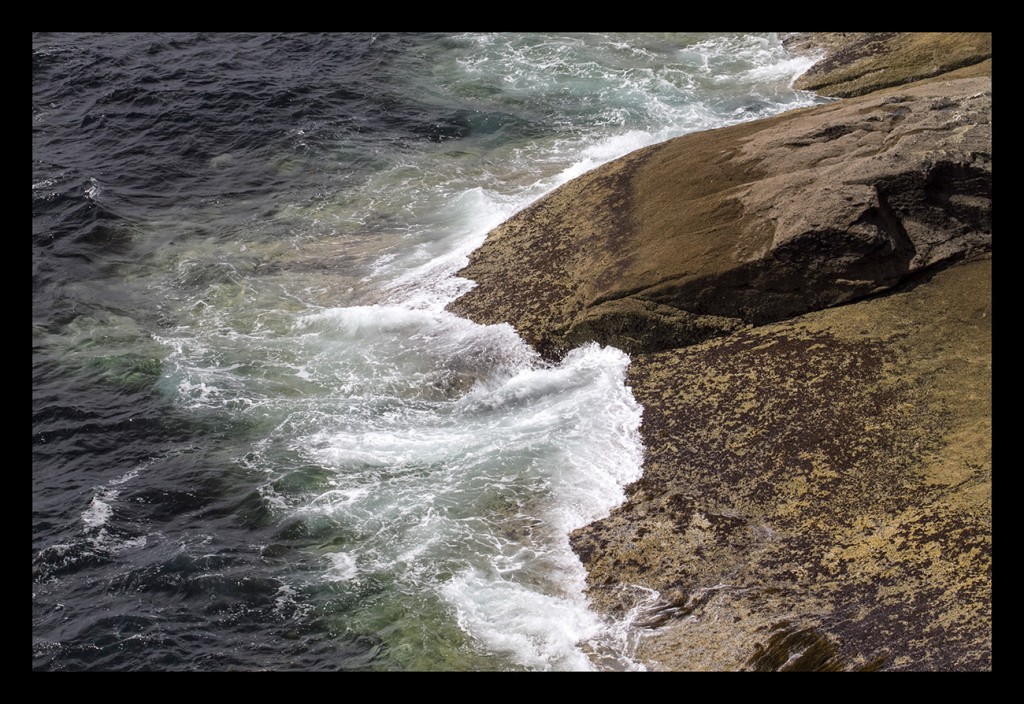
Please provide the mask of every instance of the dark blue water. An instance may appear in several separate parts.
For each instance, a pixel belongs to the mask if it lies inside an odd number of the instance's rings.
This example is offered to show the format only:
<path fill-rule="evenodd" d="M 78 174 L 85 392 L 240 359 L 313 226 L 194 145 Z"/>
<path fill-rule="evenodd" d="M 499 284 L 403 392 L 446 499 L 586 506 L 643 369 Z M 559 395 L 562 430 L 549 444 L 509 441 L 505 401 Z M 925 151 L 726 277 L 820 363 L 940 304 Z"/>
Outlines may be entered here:
<path fill-rule="evenodd" d="M 454 275 L 491 227 L 555 186 L 604 161 L 670 136 L 772 114 L 816 100 L 788 86 L 808 62 L 787 56 L 775 35 L 617 34 L 38 34 L 33 35 L 32 456 L 33 670 L 450 670 L 643 669 L 629 655 L 640 633 L 588 610 L 580 565 L 567 544 L 568 531 L 605 513 L 640 472 L 639 409 L 623 382 L 627 358 L 614 348 L 581 347 L 559 365 L 546 365 L 506 326 L 479 326 L 444 312 L 444 305 L 472 285 Z"/>

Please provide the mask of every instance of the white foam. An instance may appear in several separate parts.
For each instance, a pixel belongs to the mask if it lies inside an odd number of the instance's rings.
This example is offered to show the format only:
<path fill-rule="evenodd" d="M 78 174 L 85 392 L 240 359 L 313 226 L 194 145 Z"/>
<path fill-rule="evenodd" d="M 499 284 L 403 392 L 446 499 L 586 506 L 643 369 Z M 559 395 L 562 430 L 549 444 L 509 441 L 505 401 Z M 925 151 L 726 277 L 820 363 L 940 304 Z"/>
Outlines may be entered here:
<path fill-rule="evenodd" d="M 365 337 L 378 335 L 382 333 L 409 332 L 438 323 L 438 317 L 431 312 L 390 305 L 369 305 L 326 309 L 302 316 L 297 320 L 294 327 L 296 331 L 323 330 L 339 331 L 346 335 L 354 337 Z"/>
<path fill-rule="evenodd" d="M 266 505 L 270 508 L 282 511 L 292 508 L 292 506 L 289 502 L 286 497 L 280 494 L 270 485 L 263 485 L 257 488 L 257 492 Z M 268 471 L 264 465 L 263 471 Z"/>
<path fill-rule="evenodd" d="M 447 221 L 436 224 L 437 229 L 430 232 L 429 246 L 420 249 L 420 256 L 381 259 L 376 266 L 377 272 L 391 274 L 392 280 L 389 285 L 388 303 L 414 309 L 424 309 L 439 312 L 450 302 L 468 290 L 467 282 L 454 275 L 467 264 L 469 255 L 482 244 L 488 232 L 505 220 L 515 211 L 517 204 L 479 186 L 474 186 L 457 193 L 443 209 Z"/>
<path fill-rule="evenodd" d="M 642 410 L 624 384 L 629 358 L 620 350 L 591 343 L 573 350 L 557 366 L 525 369 L 502 381 L 477 385 L 457 404 L 463 413 L 493 419 L 492 432 L 500 437 L 487 437 L 488 442 L 499 443 L 503 436 L 511 446 L 517 438 L 532 443 L 538 438 L 557 452 L 564 469 L 545 478 L 558 498 L 557 507 L 547 518 L 554 521 L 567 532 L 604 515 L 624 498 L 622 486 L 640 477 L 642 464 L 642 448 L 639 436 L 639 427 Z"/>
<path fill-rule="evenodd" d="M 86 531 L 95 531 L 104 527 L 113 515 L 113 509 L 111 505 L 119 496 L 120 490 L 111 488 L 122 485 L 136 477 L 150 462 L 131 470 L 107 483 L 96 488 L 96 492 L 88 508 L 80 515 Z"/>
<path fill-rule="evenodd" d="M 353 554 L 344 552 L 327 553 L 324 557 L 329 562 L 330 566 L 325 573 L 325 578 L 330 581 L 334 581 L 341 582 L 354 580 L 359 575 L 359 571 L 356 558 Z"/>
<path fill-rule="evenodd" d="M 568 531 L 604 514 L 622 498 L 622 484 L 639 476 L 641 457 L 636 435 L 640 412 L 622 381 L 628 357 L 614 348 L 589 345 L 571 352 L 559 366 L 531 366 L 478 385 L 454 404 L 452 421 L 410 425 L 393 431 L 323 434 L 316 441 L 327 445 L 313 454 L 341 469 L 361 462 L 393 478 L 385 482 L 375 473 L 365 495 L 367 510 L 380 492 L 394 492 L 385 515 L 372 515 L 395 558 L 377 550 L 376 567 L 382 569 L 401 567 L 402 573 L 431 573 L 430 565 L 438 559 L 474 564 L 439 586 L 441 595 L 458 611 L 460 625 L 488 649 L 503 654 L 532 669 L 586 670 L 594 668 L 585 650 L 601 647 L 617 653 L 618 667 L 637 668 L 623 652 L 614 650 L 625 642 L 612 626 L 590 612 L 585 598 L 583 569 L 567 543 Z M 523 508 L 539 515 L 528 543 L 506 536 L 505 525 L 534 522 L 526 515 L 461 514 L 491 497 L 520 496 Z M 348 509 L 348 492 L 332 491 L 325 494 L 325 503 Z M 397 473 L 401 466 L 444 468 L 426 475 Z M 395 497 L 401 493 L 403 510 L 394 509 Z"/>
<path fill-rule="evenodd" d="M 804 56 L 795 56 L 787 58 L 781 58 L 773 63 L 755 67 L 744 73 L 744 77 L 755 83 L 787 80 L 790 88 L 799 76 L 804 73 L 822 58 L 824 57 L 824 53 Z"/>
<path fill-rule="evenodd" d="M 381 430 L 328 432 L 312 435 L 311 444 L 318 447 L 311 452 L 318 462 L 335 467 L 396 467 L 415 463 L 428 464 L 445 461 L 456 451 L 463 449 L 469 444 L 474 444 L 474 437 L 468 432 L 461 433 L 442 427 L 416 427 L 396 430 Z"/>
<path fill-rule="evenodd" d="M 298 594 L 295 588 L 287 584 L 282 584 L 278 589 L 275 598 L 274 612 L 280 617 L 289 617 L 293 618 L 308 615 L 312 610 L 314 605 L 307 603 L 302 603 L 298 598 Z"/>
<path fill-rule="evenodd" d="M 333 512 L 345 507 L 350 506 L 358 501 L 369 493 L 369 489 L 365 488 L 350 488 L 346 489 L 331 489 L 319 495 L 309 502 L 306 510 L 316 510 L 324 512 Z"/>
<path fill-rule="evenodd" d="M 116 488 L 134 479 L 153 462 L 148 461 L 103 485 L 97 487 L 88 507 L 80 515 L 86 539 L 94 549 L 110 553 L 116 553 L 144 547 L 148 541 L 145 535 L 129 538 L 125 538 L 112 533 L 108 530 L 109 524 L 114 515 L 114 505 L 120 494 L 120 489 Z"/>
<path fill-rule="evenodd" d="M 82 522 L 87 530 L 97 530 L 103 527 L 109 520 L 113 513 L 111 505 L 106 501 L 97 496 L 94 496 L 89 507 L 81 515 Z M 114 498 L 105 494 L 104 498 L 109 499 Z"/>
<path fill-rule="evenodd" d="M 98 182 L 95 178 L 90 177 L 88 180 L 89 184 L 84 190 L 84 194 L 88 200 L 96 201 L 102 190 Z"/>
<path fill-rule="evenodd" d="M 188 405 L 194 406 L 213 405 L 220 405 L 219 397 L 221 392 L 215 385 L 208 384 L 204 381 L 193 381 L 187 378 L 184 378 L 179 381 L 178 387 L 180 398 L 188 400 Z"/>
<path fill-rule="evenodd" d="M 596 667 L 582 647 L 587 643 L 600 638 L 607 629 L 606 624 L 588 608 L 582 598 L 576 595 L 546 594 L 490 574 L 468 571 L 457 576 L 444 585 L 443 594 L 454 606 L 460 626 L 491 651 L 505 655 L 529 669 L 541 671 L 592 671 Z"/>

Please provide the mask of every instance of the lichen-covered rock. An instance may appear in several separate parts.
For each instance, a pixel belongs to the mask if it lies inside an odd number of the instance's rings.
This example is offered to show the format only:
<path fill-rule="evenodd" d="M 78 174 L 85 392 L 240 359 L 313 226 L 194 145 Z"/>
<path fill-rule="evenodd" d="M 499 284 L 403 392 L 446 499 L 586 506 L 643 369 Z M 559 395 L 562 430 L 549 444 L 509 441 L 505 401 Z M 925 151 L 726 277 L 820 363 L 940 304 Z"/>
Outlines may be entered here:
<path fill-rule="evenodd" d="M 591 600 L 602 610 L 620 613 L 642 605 L 641 622 L 652 629 L 638 652 L 655 669 L 833 669 L 974 670 L 991 669 L 991 263 L 980 261 L 951 268 L 892 295 L 805 315 L 681 349 L 632 357 L 629 382 L 645 409 L 642 430 L 647 446 L 644 476 L 630 488 L 628 501 L 607 518 L 576 531 L 571 542 L 588 569 Z M 648 604 L 649 590 L 657 590 L 660 600 Z"/>
<path fill-rule="evenodd" d="M 965 33 L 947 32 L 830 32 L 826 33 L 798 33 L 784 37 L 784 43 L 792 52 L 827 50 L 827 56 L 798 78 L 794 87 L 833 97 L 854 97 L 877 90 L 946 74 L 956 70 L 962 70 L 961 75 L 981 75 L 970 69 L 977 67 L 991 75 L 992 34 L 988 32 Z"/>
<path fill-rule="evenodd" d="M 893 287 L 908 275 L 934 265 L 984 254 L 991 243 L 991 78 L 978 77 L 911 85 L 750 123 L 684 136 L 633 153 L 571 181 L 496 228 L 461 273 L 479 284 L 449 308 L 482 323 L 509 322 L 543 354 L 554 358 L 584 341 L 594 340 L 633 352 L 667 349 L 857 299 Z"/>

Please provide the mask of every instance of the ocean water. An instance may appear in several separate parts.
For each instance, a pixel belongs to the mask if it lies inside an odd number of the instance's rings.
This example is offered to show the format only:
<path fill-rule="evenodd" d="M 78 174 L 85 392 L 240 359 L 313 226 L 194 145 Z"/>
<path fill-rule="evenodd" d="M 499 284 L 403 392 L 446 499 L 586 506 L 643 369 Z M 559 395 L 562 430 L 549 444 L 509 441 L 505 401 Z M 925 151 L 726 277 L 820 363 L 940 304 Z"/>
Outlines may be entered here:
<path fill-rule="evenodd" d="M 610 620 L 588 609 L 582 567 L 568 545 L 568 532 L 608 513 L 642 471 L 641 410 L 624 382 L 628 356 L 613 348 L 583 345 L 558 364 L 544 363 L 507 325 L 481 326 L 446 312 L 444 306 L 473 285 L 456 274 L 493 226 L 567 180 L 637 148 L 692 131 L 714 128 L 820 102 L 790 85 L 813 61 L 788 55 L 776 34 L 38 34 L 32 41 L 32 665 L 34 670 L 361 670 L 643 670 L 632 654 L 643 633 L 626 618 Z"/>

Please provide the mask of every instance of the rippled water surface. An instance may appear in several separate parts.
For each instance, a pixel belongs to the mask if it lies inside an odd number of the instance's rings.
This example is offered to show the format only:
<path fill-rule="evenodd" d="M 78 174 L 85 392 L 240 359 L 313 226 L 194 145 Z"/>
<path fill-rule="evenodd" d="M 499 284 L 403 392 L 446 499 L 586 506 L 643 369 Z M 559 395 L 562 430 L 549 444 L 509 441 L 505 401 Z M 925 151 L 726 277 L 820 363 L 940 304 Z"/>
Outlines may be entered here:
<path fill-rule="evenodd" d="M 582 566 L 568 546 L 569 531 L 607 513 L 641 472 L 640 409 L 623 381 L 628 358 L 616 349 L 582 346 L 557 365 L 543 363 L 508 326 L 481 326 L 447 313 L 443 306 L 473 285 L 455 274 L 493 226 L 571 177 L 643 145 L 816 102 L 788 85 L 811 62 L 788 56 L 775 35 L 501 34 L 38 34 L 33 36 L 33 432 L 32 449 L 33 669 L 42 670 L 540 670 L 643 669 L 630 657 L 638 635 L 627 620 L 608 621 L 587 609 Z"/>

